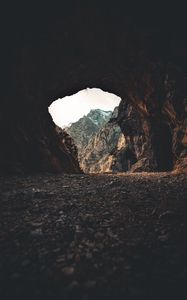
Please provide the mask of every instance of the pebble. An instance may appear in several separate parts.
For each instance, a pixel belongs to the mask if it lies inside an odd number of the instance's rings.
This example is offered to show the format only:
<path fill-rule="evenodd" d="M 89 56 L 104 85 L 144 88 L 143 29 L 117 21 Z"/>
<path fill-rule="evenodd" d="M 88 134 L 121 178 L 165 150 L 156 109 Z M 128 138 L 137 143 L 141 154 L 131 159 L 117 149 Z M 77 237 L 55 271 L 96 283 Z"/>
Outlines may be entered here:
<path fill-rule="evenodd" d="M 68 277 L 68 276 L 72 276 L 73 275 L 75 271 L 74 267 L 66 267 L 62 269 L 63 274 Z"/>
<path fill-rule="evenodd" d="M 42 229 L 40 228 L 34 230 L 32 230 L 31 233 L 32 236 L 38 237 L 43 235 Z"/>
<path fill-rule="evenodd" d="M 159 215 L 159 219 L 163 219 L 168 218 L 175 216 L 174 212 L 170 210 L 168 210 Z"/>
<path fill-rule="evenodd" d="M 56 262 L 59 263 L 64 261 L 65 259 L 65 257 L 63 256 L 59 256 L 58 258 L 57 256 Z"/>
<path fill-rule="evenodd" d="M 158 235 L 158 240 L 162 242 L 164 242 L 168 240 L 168 235 L 160 235 L 159 237 Z"/>
<path fill-rule="evenodd" d="M 103 239 L 104 235 L 103 233 L 99 232 L 98 232 L 95 234 L 95 238 L 99 240 L 102 239 Z"/>
<path fill-rule="evenodd" d="M 52 251 L 55 253 L 62 251 L 61 250 L 61 248 L 57 248 Z"/>

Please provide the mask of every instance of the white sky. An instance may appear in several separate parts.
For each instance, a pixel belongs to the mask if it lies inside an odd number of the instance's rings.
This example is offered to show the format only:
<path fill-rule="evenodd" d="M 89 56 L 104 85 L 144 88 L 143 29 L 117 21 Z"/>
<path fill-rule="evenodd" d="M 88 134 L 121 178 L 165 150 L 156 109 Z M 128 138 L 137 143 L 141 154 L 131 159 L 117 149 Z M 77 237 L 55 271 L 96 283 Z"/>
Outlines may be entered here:
<path fill-rule="evenodd" d="M 105 92 L 98 88 L 89 88 L 82 90 L 75 94 L 71 96 L 67 96 L 61 99 L 54 101 L 49 107 L 49 112 L 51 115 L 55 124 L 61 127 L 66 126 L 69 124 L 78 120 L 84 115 L 88 114 L 91 109 L 101 109 L 106 111 L 111 110 L 112 112 L 114 108 L 119 105 L 121 98 L 111 93 Z"/>

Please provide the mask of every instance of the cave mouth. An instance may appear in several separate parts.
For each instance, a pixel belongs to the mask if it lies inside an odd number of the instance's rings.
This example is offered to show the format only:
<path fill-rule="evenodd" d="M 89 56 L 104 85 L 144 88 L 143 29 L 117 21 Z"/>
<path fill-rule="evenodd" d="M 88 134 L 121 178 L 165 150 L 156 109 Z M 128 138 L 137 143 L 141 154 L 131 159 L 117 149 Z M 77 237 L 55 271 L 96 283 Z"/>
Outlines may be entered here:
<path fill-rule="evenodd" d="M 120 97 L 112 93 L 110 93 L 99 88 L 86 88 L 72 95 L 63 97 L 53 101 L 48 108 L 48 110 L 53 119 L 54 123 L 58 126 L 62 128 L 68 127 L 72 123 L 76 122 L 82 117 L 90 112 L 90 110 L 99 109 L 105 111 L 113 111 L 116 106 L 118 106 L 121 99 Z"/>
<path fill-rule="evenodd" d="M 64 136 L 67 134 L 69 135 L 69 144 L 71 144 L 74 152 L 74 156 L 77 156 L 81 169 L 86 173 L 102 173 L 106 170 L 106 166 L 103 171 L 99 166 L 103 164 L 102 158 L 105 157 L 106 161 L 112 149 L 110 144 L 112 140 L 107 140 L 108 130 L 106 133 L 105 127 L 114 116 L 117 117 L 118 106 L 121 100 L 121 98 L 114 94 L 104 91 L 99 88 L 87 88 L 82 90 L 71 96 L 67 96 L 63 98 L 55 100 L 49 107 L 48 109 L 53 119 L 53 121 L 56 125 L 56 130 L 61 137 L 64 137 L 61 140 L 66 143 Z M 117 138 L 115 137 L 113 142 L 117 148 Z M 99 134 L 102 130 L 105 138 Z M 100 145 L 102 142 L 102 150 Z M 77 147 L 73 147 L 74 144 Z"/>
<path fill-rule="evenodd" d="M 48 109 L 53 121 L 56 125 L 56 132 L 60 139 L 60 143 L 65 147 L 65 151 L 71 154 L 84 173 L 114 173 L 131 171 L 136 172 L 146 171 L 152 167 L 146 168 L 147 154 L 142 161 L 143 165 L 139 167 L 137 157 L 137 153 L 129 150 L 133 149 L 133 141 L 128 139 L 128 134 L 126 134 L 118 123 L 118 107 L 121 101 L 120 97 L 114 94 L 104 91 L 99 88 L 86 88 L 70 96 L 60 98 L 52 102 Z M 166 171 L 171 171 L 173 168 L 172 135 L 169 125 L 164 122 L 157 121 L 152 122 L 152 137 L 149 142 L 151 146 L 153 156 L 156 168 L 152 170 L 159 172 Z M 136 122 L 136 116 L 132 115 L 129 123 Z"/>

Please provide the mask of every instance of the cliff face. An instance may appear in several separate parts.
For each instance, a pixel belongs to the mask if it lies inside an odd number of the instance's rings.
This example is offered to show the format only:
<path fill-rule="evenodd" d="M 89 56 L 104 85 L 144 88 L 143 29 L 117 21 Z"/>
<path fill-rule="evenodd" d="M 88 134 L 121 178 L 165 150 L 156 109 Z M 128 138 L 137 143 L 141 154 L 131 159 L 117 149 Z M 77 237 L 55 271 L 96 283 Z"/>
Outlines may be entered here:
<path fill-rule="evenodd" d="M 81 118 L 76 122 L 72 123 L 70 127 L 66 127 L 65 130 L 73 139 L 79 151 L 79 153 L 81 153 L 84 147 L 88 145 L 88 143 L 92 136 L 94 136 L 110 118 L 112 112 L 110 111 L 104 111 L 99 109 L 95 109 L 90 111 L 87 115 Z"/>
<path fill-rule="evenodd" d="M 114 172 L 128 170 L 125 168 L 126 160 L 124 155 L 125 149 L 125 140 L 120 128 L 118 124 L 112 120 L 117 117 L 118 111 L 117 106 L 112 114 L 111 118 L 89 141 L 87 146 L 83 148 L 81 152 L 79 157 L 80 163 L 81 168 L 87 173 Z"/>
<path fill-rule="evenodd" d="M 169 66 L 162 75 L 160 66 L 154 66 L 152 73 L 145 69 L 141 78 L 135 78 L 131 81 L 131 85 L 127 89 L 127 93 L 126 98 L 122 100 L 119 109 L 119 114 L 117 120 L 125 136 L 130 151 L 137 161 L 130 169 L 132 171 L 162 171 L 176 169 L 186 169 L 186 114 L 187 108 L 185 95 L 187 91 L 186 79 L 183 67 Z M 138 95 L 140 87 L 143 101 Z"/>
<path fill-rule="evenodd" d="M 111 172 L 113 169 L 115 164 L 115 160 L 114 153 L 116 149 L 118 142 L 119 139 L 122 134 L 119 126 L 108 123 L 89 141 L 88 145 L 83 149 L 83 150 L 80 156 L 80 165 L 84 171 L 84 172 L 88 173 L 107 172 Z"/>
<path fill-rule="evenodd" d="M 71 160 L 75 170 L 77 170 L 78 171 L 74 173 L 78 173 L 82 172 L 82 171 L 79 165 L 78 156 L 78 152 L 77 147 L 74 142 L 74 141 L 71 137 L 65 130 L 60 128 L 61 127 L 56 126 L 56 131 L 61 142 L 61 144 L 64 149 L 65 153 L 69 156 Z"/>

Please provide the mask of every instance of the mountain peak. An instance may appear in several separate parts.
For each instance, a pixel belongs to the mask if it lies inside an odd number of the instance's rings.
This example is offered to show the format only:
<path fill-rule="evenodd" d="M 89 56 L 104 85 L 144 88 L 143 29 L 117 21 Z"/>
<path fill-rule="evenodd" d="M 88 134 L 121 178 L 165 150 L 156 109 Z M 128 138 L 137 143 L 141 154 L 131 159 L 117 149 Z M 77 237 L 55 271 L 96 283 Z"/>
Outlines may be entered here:
<path fill-rule="evenodd" d="M 109 120 L 112 114 L 112 111 L 106 111 L 99 109 L 92 109 L 87 115 L 86 117 L 90 119 L 93 123 L 100 127 Z"/>
<path fill-rule="evenodd" d="M 89 113 L 85 116 L 81 117 L 78 121 L 71 124 L 70 126 L 66 127 L 66 130 L 69 134 L 74 140 L 79 150 L 83 147 L 87 145 L 91 137 L 97 133 L 100 129 L 102 127 L 108 122 L 113 112 L 109 111 L 105 111 L 100 109 L 91 109 Z"/>

